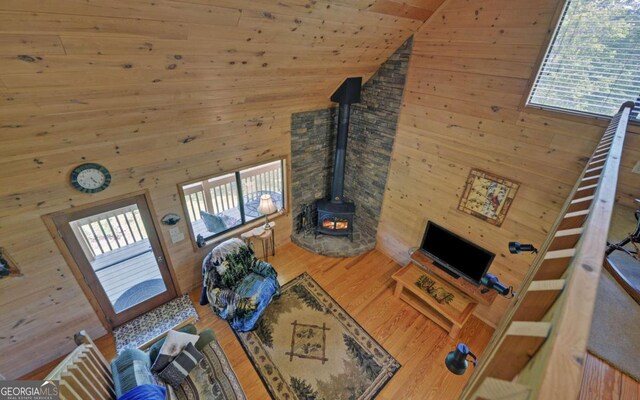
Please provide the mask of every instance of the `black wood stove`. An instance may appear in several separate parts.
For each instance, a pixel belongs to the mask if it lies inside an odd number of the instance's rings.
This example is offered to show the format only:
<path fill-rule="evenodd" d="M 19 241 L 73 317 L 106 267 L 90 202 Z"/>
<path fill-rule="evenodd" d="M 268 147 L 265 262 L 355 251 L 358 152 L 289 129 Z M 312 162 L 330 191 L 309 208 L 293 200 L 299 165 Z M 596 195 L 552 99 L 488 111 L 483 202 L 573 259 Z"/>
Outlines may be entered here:
<path fill-rule="evenodd" d="M 338 236 L 348 236 L 353 241 L 353 224 L 355 213 L 355 203 L 344 200 L 344 181 L 346 152 L 351 104 L 360 102 L 360 96 L 362 81 L 362 77 L 355 77 L 346 79 L 331 97 L 331 101 L 339 103 L 338 125 L 335 156 L 330 197 L 316 202 L 317 216 L 317 233 Z"/>

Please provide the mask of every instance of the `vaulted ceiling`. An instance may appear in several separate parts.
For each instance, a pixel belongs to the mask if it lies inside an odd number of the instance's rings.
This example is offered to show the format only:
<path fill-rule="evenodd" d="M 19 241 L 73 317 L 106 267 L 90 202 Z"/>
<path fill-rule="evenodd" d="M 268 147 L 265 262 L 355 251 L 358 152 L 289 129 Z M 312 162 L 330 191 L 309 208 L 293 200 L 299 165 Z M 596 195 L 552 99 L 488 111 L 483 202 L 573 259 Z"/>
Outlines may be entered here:
<path fill-rule="evenodd" d="M 345 76 L 353 75 L 368 76 L 433 13 L 443 0 L 407 1 L 374 0 L 338 1 L 292 0 L 275 2 L 268 0 L 169 0 L 137 1 L 123 0 L 44 2 L 36 0 L 5 0 L 0 6 L 0 117 L 3 121 L 0 154 L 5 162 L 32 159 L 42 154 L 63 153 L 75 145 L 144 137 L 138 123 L 143 119 L 155 137 L 164 130 L 175 133 L 177 123 L 186 133 L 219 124 L 313 108 L 328 104 L 328 95 Z M 39 138 L 25 149 L 24 139 Z M 11 164 L 24 174 L 26 164 Z M 42 168 L 42 164 L 29 163 L 29 169 Z M 62 166 L 54 161 L 49 167 Z"/>
<path fill-rule="evenodd" d="M 289 155 L 290 113 L 326 107 L 331 92 L 346 76 L 369 76 L 430 16 L 443 0 L 335 0 L 143 0 L 4 0 L 0 2 L 0 237 L 3 245 L 20 266 L 25 278 L 3 282 L 0 319 L 0 353 L 11 354 L 0 361 L 0 374 L 13 378 L 69 349 L 71 334 L 85 328 L 96 338 L 105 332 L 40 217 L 47 213 L 148 189 L 158 215 L 181 211 L 177 183 Z M 112 172 L 113 182 L 109 189 L 95 196 L 78 193 L 69 184 L 68 173 L 83 162 L 100 162 Z M 168 246 L 168 253 L 179 278 L 180 290 L 187 290 L 201 279 L 197 266 L 203 256 L 186 240 Z M 279 234 L 286 236 L 291 223 L 283 223 Z"/>
<path fill-rule="evenodd" d="M 168 106 L 172 108 L 207 107 L 260 108 L 256 103 L 273 102 L 275 107 L 308 107 L 299 102 L 316 102 L 326 98 L 328 91 L 346 75 L 369 74 L 429 16 L 441 1 L 396 2 L 387 0 L 367 1 L 233 1 L 225 0 L 131 1 L 127 0 L 44 2 L 33 0 L 8 0 L 0 4 L 0 80 L 2 84 L 2 116 L 15 120 L 22 117 L 146 106 Z"/>

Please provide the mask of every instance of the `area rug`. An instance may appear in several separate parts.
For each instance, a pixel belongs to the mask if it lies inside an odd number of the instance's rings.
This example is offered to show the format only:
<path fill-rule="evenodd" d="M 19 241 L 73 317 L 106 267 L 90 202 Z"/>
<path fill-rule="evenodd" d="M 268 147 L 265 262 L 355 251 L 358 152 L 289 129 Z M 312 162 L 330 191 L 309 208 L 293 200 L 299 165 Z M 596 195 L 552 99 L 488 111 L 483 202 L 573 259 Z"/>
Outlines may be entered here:
<path fill-rule="evenodd" d="M 637 326 L 640 319 L 640 307 L 614 279 L 607 271 L 603 269 L 599 283 L 588 345 L 588 350 L 638 381 L 640 381 L 640 337 L 640 331 Z M 617 257 L 616 253 L 629 257 L 620 252 L 616 252 L 612 256 Z"/>
<path fill-rule="evenodd" d="M 399 363 L 379 344 L 306 273 L 296 278 L 282 287 L 281 296 L 270 304 L 259 321 L 254 331 L 237 334 L 241 343 L 271 395 L 275 400 L 346 399 L 373 399 L 400 367 Z"/>
<path fill-rule="evenodd" d="M 202 348 L 203 358 L 193 370 L 189 374 L 187 378 L 178 388 L 174 389 L 167 385 L 167 390 L 170 391 L 170 399 L 185 400 L 208 400 L 212 399 L 231 400 L 245 400 L 246 398 L 238 379 L 221 347 L 217 340 L 214 340 Z"/>
<path fill-rule="evenodd" d="M 127 348 L 137 348 L 192 317 L 198 320 L 198 315 L 188 295 L 185 295 L 170 301 L 124 324 L 113 331 L 116 347 L 117 354 Z"/>

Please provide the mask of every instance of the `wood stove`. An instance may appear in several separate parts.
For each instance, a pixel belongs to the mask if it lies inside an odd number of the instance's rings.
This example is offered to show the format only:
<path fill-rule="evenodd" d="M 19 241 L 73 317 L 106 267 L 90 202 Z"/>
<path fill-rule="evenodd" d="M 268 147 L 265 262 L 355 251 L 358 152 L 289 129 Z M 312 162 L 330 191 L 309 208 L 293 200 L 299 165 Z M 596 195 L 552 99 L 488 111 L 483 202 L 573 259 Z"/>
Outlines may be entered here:
<path fill-rule="evenodd" d="M 350 202 L 345 202 L 338 204 L 325 200 L 316 201 L 318 224 L 316 230 L 317 234 L 322 234 L 338 236 L 348 236 L 352 241 L 353 228 L 353 224 L 355 213 L 355 204 Z"/>
<path fill-rule="evenodd" d="M 333 171 L 330 198 L 316 201 L 317 217 L 317 224 L 316 233 L 337 236 L 347 236 L 353 241 L 353 223 L 355 215 L 355 203 L 344 200 L 344 182 L 346 151 L 349 125 L 350 109 L 350 104 L 360 102 L 360 96 L 362 81 L 362 77 L 355 77 L 346 79 L 331 97 L 331 101 L 339 103 L 338 125 L 334 166 Z"/>

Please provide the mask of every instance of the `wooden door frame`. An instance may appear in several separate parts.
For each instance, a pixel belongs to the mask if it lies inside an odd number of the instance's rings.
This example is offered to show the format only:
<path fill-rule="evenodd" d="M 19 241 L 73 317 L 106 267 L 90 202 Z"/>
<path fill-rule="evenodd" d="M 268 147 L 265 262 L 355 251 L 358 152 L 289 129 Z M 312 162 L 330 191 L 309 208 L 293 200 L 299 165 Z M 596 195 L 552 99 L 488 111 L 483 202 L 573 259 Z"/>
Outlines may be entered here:
<path fill-rule="evenodd" d="M 106 315 L 94 295 L 92 290 L 86 281 L 80 266 L 77 263 L 66 243 L 58 231 L 54 218 L 60 215 L 84 210 L 90 208 L 102 206 L 111 203 L 138 196 L 143 196 L 150 213 L 150 220 L 157 234 L 160 247 L 165 256 L 165 261 L 172 283 L 176 296 L 180 296 L 182 292 L 179 286 L 177 276 L 167 250 L 168 247 L 161 229 L 161 225 L 157 217 L 157 214 L 148 190 L 144 189 L 89 203 L 79 206 L 58 211 L 41 216 L 44 223 L 84 294 L 104 328 L 109 332 L 113 330 L 108 320 Z"/>
<path fill-rule="evenodd" d="M 86 208 L 69 210 L 57 214 L 52 218 L 57 227 L 58 233 L 66 244 L 75 261 L 84 277 L 85 281 L 92 290 L 93 294 L 111 325 L 115 327 L 122 325 L 138 316 L 155 308 L 177 297 L 173 280 L 166 263 L 166 255 L 159 239 L 159 235 L 153 222 L 150 209 L 144 195 L 136 195 L 107 203 Z M 138 209 L 141 224 L 147 232 L 148 240 L 151 246 L 154 259 L 166 289 L 156 295 L 139 302 L 121 311 L 117 311 L 98 275 L 94 269 L 83 245 L 72 225 L 71 221 L 87 218 L 117 209 L 134 206 Z"/>

